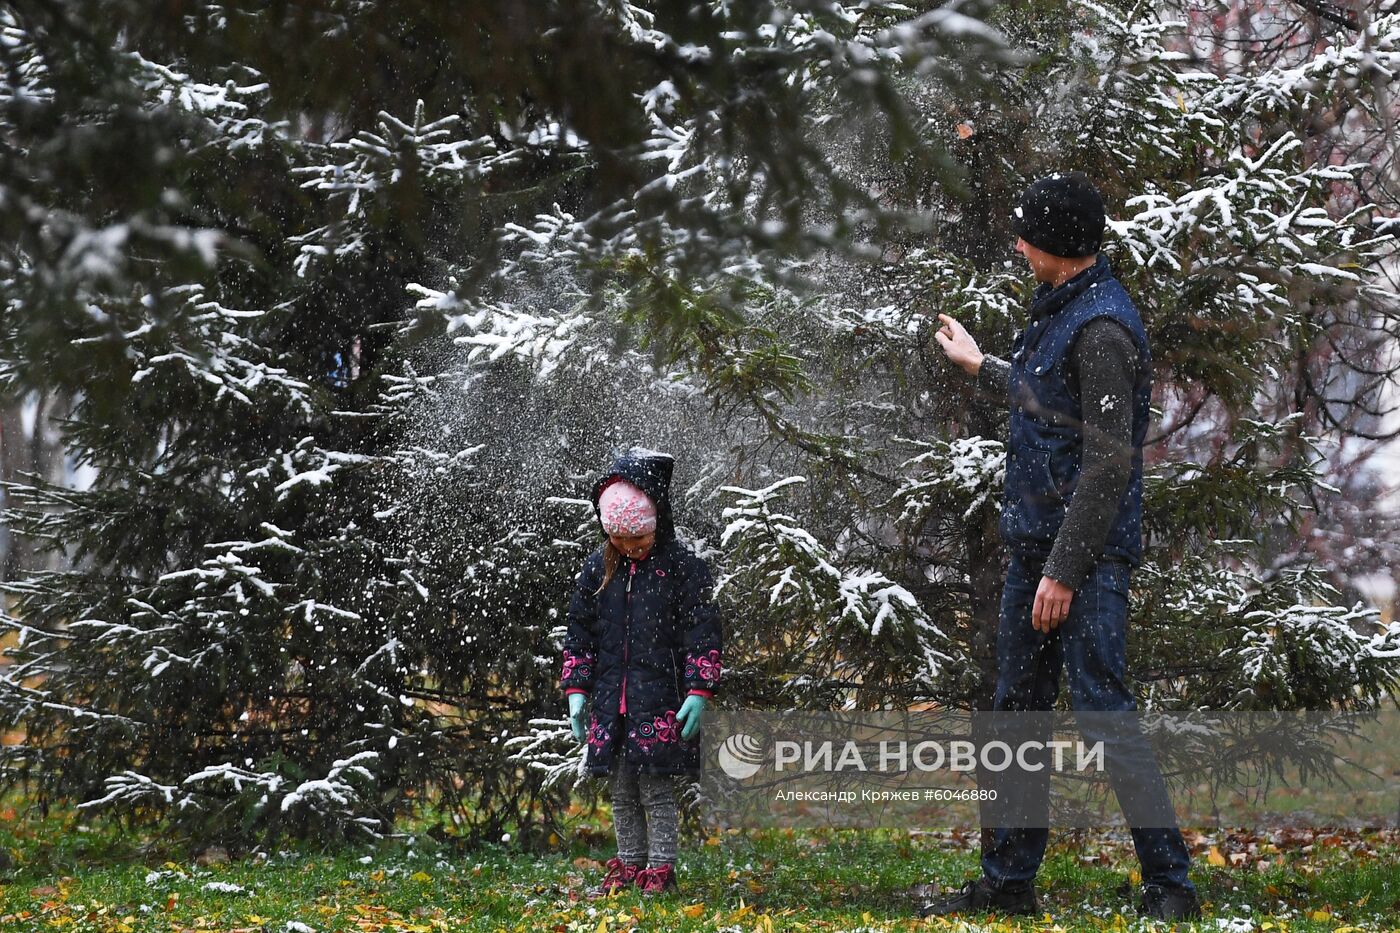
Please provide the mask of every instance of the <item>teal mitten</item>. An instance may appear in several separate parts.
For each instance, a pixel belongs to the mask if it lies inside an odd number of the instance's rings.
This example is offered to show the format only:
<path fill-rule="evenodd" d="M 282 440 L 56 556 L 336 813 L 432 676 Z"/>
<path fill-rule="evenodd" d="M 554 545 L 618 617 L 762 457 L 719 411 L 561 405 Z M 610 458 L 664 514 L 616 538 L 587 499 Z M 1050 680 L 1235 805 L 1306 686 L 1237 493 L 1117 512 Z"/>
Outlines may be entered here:
<path fill-rule="evenodd" d="M 692 739 L 698 732 L 701 726 L 707 702 L 706 698 L 692 693 L 686 698 L 676 716 L 676 721 L 683 725 L 681 737 L 686 740 Z"/>
<path fill-rule="evenodd" d="M 568 704 L 568 712 L 572 734 L 577 742 L 582 743 L 586 736 L 586 726 L 584 718 L 584 711 L 587 700 L 587 695 L 582 693 L 572 693 L 567 696 Z"/>

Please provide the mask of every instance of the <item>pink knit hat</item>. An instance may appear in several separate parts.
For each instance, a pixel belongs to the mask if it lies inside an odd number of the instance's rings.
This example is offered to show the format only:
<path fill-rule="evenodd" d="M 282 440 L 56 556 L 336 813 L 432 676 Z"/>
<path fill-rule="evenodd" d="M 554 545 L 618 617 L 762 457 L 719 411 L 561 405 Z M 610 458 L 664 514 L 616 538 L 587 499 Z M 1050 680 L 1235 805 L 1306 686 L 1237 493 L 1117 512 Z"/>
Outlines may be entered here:
<path fill-rule="evenodd" d="M 599 498 L 599 508 L 603 529 L 609 534 L 616 534 L 629 536 L 642 535 L 655 531 L 657 524 L 657 514 L 655 505 L 639 487 L 625 480 L 618 479 L 606 487 Z"/>

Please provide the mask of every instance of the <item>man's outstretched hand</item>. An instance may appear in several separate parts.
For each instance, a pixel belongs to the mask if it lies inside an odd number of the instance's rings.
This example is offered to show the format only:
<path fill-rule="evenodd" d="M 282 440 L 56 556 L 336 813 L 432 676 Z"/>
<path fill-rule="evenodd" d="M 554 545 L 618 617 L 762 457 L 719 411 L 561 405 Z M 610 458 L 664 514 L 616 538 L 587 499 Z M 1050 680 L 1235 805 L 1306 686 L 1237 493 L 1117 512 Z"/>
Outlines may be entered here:
<path fill-rule="evenodd" d="M 1070 587 L 1047 576 L 1043 576 L 1037 589 L 1032 612 L 1032 625 L 1034 629 L 1048 634 L 1064 622 L 1067 617 L 1074 592 Z"/>
<path fill-rule="evenodd" d="M 949 315 L 940 313 L 938 318 L 942 325 L 934 334 L 936 339 L 950 360 L 970 375 L 976 375 L 983 361 L 983 354 L 979 349 L 975 341 L 963 326 Z"/>

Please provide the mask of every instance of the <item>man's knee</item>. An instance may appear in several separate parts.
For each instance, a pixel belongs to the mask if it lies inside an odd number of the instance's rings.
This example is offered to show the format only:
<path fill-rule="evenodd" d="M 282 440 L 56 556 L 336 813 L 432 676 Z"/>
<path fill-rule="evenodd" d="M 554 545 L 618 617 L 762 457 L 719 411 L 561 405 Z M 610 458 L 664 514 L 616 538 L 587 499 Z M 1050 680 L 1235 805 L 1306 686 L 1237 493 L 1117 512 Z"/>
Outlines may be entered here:
<path fill-rule="evenodd" d="M 1058 692 L 1057 682 L 1046 682 L 1042 677 L 1032 676 L 999 679 L 993 700 L 993 710 L 999 712 L 1045 711 L 1052 708 Z"/>

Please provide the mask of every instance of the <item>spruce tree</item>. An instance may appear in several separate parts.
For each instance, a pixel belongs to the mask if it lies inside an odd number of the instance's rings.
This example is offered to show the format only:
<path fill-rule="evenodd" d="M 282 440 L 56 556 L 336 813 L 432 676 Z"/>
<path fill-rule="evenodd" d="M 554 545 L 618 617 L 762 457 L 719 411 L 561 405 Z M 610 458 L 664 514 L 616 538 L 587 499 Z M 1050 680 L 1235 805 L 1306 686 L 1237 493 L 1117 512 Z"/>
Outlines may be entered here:
<path fill-rule="evenodd" d="M 97 481 L 81 492 L 36 479 L 8 486 L 11 529 L 61 554 L 62 567 L 6 583 L 9 657 L 0 703 L 28 740 L 5 749 L 5 780 L 93 809 L 175 817 L 202 837 L 379 836 L 421 800 L 445 801 L 463 833 L 486 837 L 548 816 L 577 757 L 558 718 L 558 621 L 575 567 L 598 540 L 584 491 L 613 446 L 638 441 L 676 453 L 680 532 L 715 564 L 729 627 L 726 702 L 772 709 L 986 704 L 1000 576 L 1001 422 L 927 344 L 927 321 L 939 310 L 959 316 L 990 351 L 1010 344 L 1032 283 L 1010 259 L 1007 215 L 1021 187 L 1070 163 L 1101 180 L 1113 220 L 1107 252 L 1146 317 L 1156 351 L 1159 419 L 1149 451 L 1148 562 L 1137 576 L 1130 662 L 1153 708 L 1373 707 L 1392 693 L 1400 670 L 1400 626 L 1345 598 L 1292 544 L 1329 495 L 1321 451 L 1365 428 L 1320 415 L 1302 359 L 1348 322 L 1392 315 L 1396 294 L 1380 273 L 1395 249 L 1378 200 L 1343 207 L 1338 187 L 1366 190 L 1367 167 L 1318 159 L 1299 130 L 1306 115 L 1347 100 L 1378 121 L 1387 106 L 1374 72 L 1399 66 L 1400 19 L 1379 15 L 1300 65 L 1199 71 L 1169 10 L 1117 3 L 964 8 L 841 5 L 517 3 L 160 6 L 96 1 L 4 13 L 0 385 L 9 398 L 38 387 L 74 398 L 65 441 Z"/>
<path fill-rule="evenodd" d="M 1 225 L 7 234 L 0 374 L 7 398 L 37 388 L 73 395 L 66 445 L 97 479 L 83 491 L 33 478 L 8 486 L 9 527 L 58 555 L 61 568 L 6 583 L 5 625 L 14 633 L 0 703 L 27 741 L 5 749 L 5 780 L 90 810 L 170 817 L 204 839 L 381 836 L 415 799 L 443 800 L 468 833 L 483 835 L 538 817 L 542 778 L 504 741 L 558 706 L 552 632 L 573 565 L 590 545 L 586 515 L 569 496 L 631 418 L 640 434 L 660 410 L 683 412 L 677 430 L 699 431 L 708 378 L 752 402 L 777 378 L 799 387 L 777 338 L 744 322 L 742 288 L 696 296 L 689 277 L 718 276 L 753 254 L 751 285 L 791 247 L 841 238 L 842 230 L 808 229 L 803 216 L 815 191 L 829 210 L 900 223 L 809 139 L 812 96 L 902 114 L 895 74 L 914 69 L 974 85 L 961 63 L 1004 59 L 1000 37 L 963 13 L 849 12 L 835 3 L 800 12 L 763 5 L 476 4 L 182 5 L 94 1 L 5 12 Z M 655 388 L 660 364 L 673 398 L 611 418 L 608 402 Z M 533 275 L 546 240 L 572 251 L 551 284 Z M 572 348 L 587 378 L 537 379 Z M 676 366 L 698 344 L 707 356 L 703 380 Z M 819 443 L 767 407 L 772 423 L 805 444 Z M 616 342 L 617 326 L 641 335 L 643 354 Z M 920 156 L 947 174 L 938 146 L 919 146 Z M 764 345 L 737 358 L 730 344 L 753 338 Z M 572 416 L 577 432 L 539 431 Z"/>

